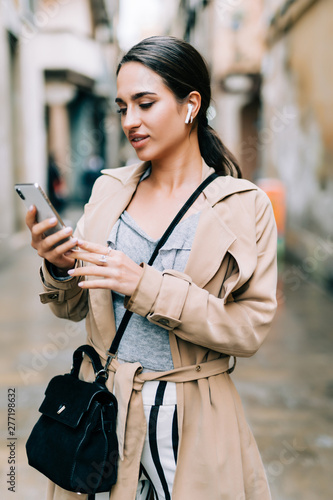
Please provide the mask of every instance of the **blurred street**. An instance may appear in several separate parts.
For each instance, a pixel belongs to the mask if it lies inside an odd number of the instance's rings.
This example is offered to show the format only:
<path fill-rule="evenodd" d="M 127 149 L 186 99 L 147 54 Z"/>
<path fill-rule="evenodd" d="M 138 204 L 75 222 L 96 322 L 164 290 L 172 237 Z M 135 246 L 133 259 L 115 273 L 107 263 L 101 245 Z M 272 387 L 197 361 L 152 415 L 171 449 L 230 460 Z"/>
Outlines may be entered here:
<path fill-rule="evenodd" d="M 118 168 L 138 160 L 123 131 L 115 100 L 118 95 L 116 69 L 123 55 L 135 44 L 146 37 L 171 35 L 189 42 L 201 53 L 207 62 L 211 79 L 212 100 L 205 116 L 208 123 L 238 160 L 244 177 L 261 187 L 271 199 L 278 230 L 278 255 L 289 259 L 288 264 L 280 262 L 279 306 L 269 337 L 254 358 L 239 359 L 232 377 L 241 396 L 247 417 L 262 455 L 274 500 L 331 500 L 333 496 L 333 153 L 333 60 L 330 49 L 333 41 L 333 2 L 329 0 L 140 0 L 0 0 L 0 162 L 1 166 L 0 203 L 0 500 L 44 500 L 47 481 L 26 463 L 25 442 L 39 415 L 38 410 L 48 382 L 53 376 L 70 371 L 73 349 L 85 342 L 85 322 L 76 324 L 54 317 L 48 307 L 41 304 L 38 295 L 42 291 L 38 271 L 41 261 L 29 244 L 29 235 L 24 222 L 25 208 L 12 187 L 17 183 L 40 183 L 67 225 L 75 225 L 83 205 L 88 199 L 94 182 L 103 168 Z M 149 81 L 142 81 L 143 91 L 150 91 Z M 106 500 L 106 495 L 99 495 L 97 500 Z"/>
<path fill-rule="evenodd" d="M 239 360 L 233 378 L 242 398 L 247 416 L 256 438 L 265 464 L 274 500 L 328 500 L 332 499 L 333 483 L 332 469 L 333 455 L 333 437 L 332 428 L 333 416 L 332 313 L 333 299 L 312 283 L 304 279 L 298 286 L 288 287 L 293 268 L 285 268 L 281 274 L 284 278 L 281 282 L 279 291 L 280 303 L 271 333 L 261 350 L 252 358 Z M 84 323 L 74 324 L 55 318 L 46 306 L 40 305 L 38 293 L 41 289 L 38 274 L 40 259 L 27 244 L 16 252 L 0 270 L 1 338 L 1 437 L 2 443 L 0 455 L 1 485 L 1 499 L 42 500 L 45 494 L 46 480 L 27 465 L 24 446 L 28 435 L 38 415 L 37 409 L 42 399 L 45 387 L 51 377 L 70 370 L 72 350 L 85 340 Z M 9 491 L 6 476 L 9 471 L 8 456 L 7 402 L 8 388 L 14 388 L 16 396 L 15 430 L 16 444 L 16 466 L 15 493 Z"/>

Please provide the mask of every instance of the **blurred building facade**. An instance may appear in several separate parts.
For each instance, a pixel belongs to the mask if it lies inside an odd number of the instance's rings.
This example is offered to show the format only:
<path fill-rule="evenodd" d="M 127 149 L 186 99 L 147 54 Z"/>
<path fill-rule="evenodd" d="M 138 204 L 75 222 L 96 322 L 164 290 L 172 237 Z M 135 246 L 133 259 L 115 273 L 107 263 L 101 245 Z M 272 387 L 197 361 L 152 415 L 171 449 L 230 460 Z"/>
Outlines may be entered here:
<path fill-rule="evenodd" d="M 170 30 L 179 16 L 179 4 L 181 0 L 140 0 L 140 2 L 133 0 L 120 0 L 118 37 L 120 46 L 122 50 L 126 51 L 141 40 L 150 36 L 170 34 Z"/>
<path fill-rule="evenodd" d="M 333 291 L 333 90 L 333 59 L 331 49 L 333 45 L 333 2 L 329 0 L 296 0 L 292 2 L 283 0 L 265 0 L 264 18 L 267 28 L 267 49 L 263 63 L 263 84 L 262 88 L 263 118 L 261 137 L 262 160 L 269 176 L 281 179 L 286 187 L 287 201 L 287 250 L 290 256 L 295 259 L 294 273 L 299 277 L 316 279 Z M 288 276 L 289 281 L 294 280 L 296 276 Z"/>
<path fill-rule="evenodd" d="M 333 119 L 332 109 L 333 93 L 333 59 L 331 55 L 333 32 L 333 2 L 328 0 L 180 0 L 180 16 L 174 24 L 175 34 L 188 40 L 205 56 L 211 69 L 214 107 L 210 122 L 240 162 L 244 177 L 260 183 L 263 178 L 269 178 L 272 193 L 277 185 L 279 197 L 276 203 L 280 228 L 284 238 L 285 208 L 281 205 L 285 191 L 286 213 L 286 249 L 289 257 L 296 259 L 293 271 L 301 277 L 318 280 L 325 286 L 333 288 Z M 289 275 L 288 281 L 296 278 Z"/>
<path fill-rule="evenodd" d="M 232 0 L 180 0 L 180 15 L 175 24 L 175 33 L 193 44 L 204 56 L 210 68 L 212 80 L 213 106 L 210 113 L 210 122 L 219 134 L 228 148 L 235 154 L 241 165 L 245 177 L 251 179 L 258 175 L 260 168 L 260 160 L 257 153 L 257 148 L 260 113 L 260 98 L 261 64 L 265 48 L 265 31 L 262 18 L 262 0 Z"/>
<path fill-rule="evenodd" d="M 118 17 L 118 0 L 5 0 L 0 3 L 0 93 L 2 117 L 0 124 L 0 155 L 2 176 L 1 189 L 0 231 L 1 237 L 0 255 L 6 254 L 22 226 L 24 210 L 13 188 L 14 182 L 39 182 L 45 189 L 48 184 L 48 167 L 51 159 L 56 164 L 66 190 L 65 194 L 72 199 L 85 200 L 84 177 L 87 172 L 97 170 L 106 164 L 115 166 L 118 157 L 119 121 L 111 104 L 115 96 L 115 81 L 114 70 L 118 55 L 118 47 L 115 33 Z"/>
<path fill-rule="evenodd" d="M 22 223 L 23 210 L 12 188 L 15 181 L 36 181 L 46 185 L 48 154 L 52 154 L 65 179 L 69 195 L 82 201 L 87 195 L 83 190 L 84 181 L 88 186 L 103 165 L 114 167 L 138 160 L 122 133 L 112 105 L 115 95 L 115 67 L 121 55 L 116 35 L 119 15 L 126 6 L 121 19 L 123 51 L 147 36 L 170 33 L 194 44 L 207 60 L 212 76 L 213 103 L 209 113 L 210 122 L 239 161 L 245 177 L 256 182 L 265 177 L 282 181 L 286 189 L 287 203 L 287 251 L 298 260 L 295 272 L 318 277 L 332 287 L 333 277 L 333 136 L 332 94 L 333 62 L 330 51 L 333 34 L 333 4 L 331 0 L 164 0 L 133 2 L 123 0 L 3 0 L 0 4 L 0 93 L 2 117 L 0 124 L 0 156 L 3 181 L 0 185 L 1 194 L 0 231 L 0 256 L 10 235 L 14 234 Z"/>

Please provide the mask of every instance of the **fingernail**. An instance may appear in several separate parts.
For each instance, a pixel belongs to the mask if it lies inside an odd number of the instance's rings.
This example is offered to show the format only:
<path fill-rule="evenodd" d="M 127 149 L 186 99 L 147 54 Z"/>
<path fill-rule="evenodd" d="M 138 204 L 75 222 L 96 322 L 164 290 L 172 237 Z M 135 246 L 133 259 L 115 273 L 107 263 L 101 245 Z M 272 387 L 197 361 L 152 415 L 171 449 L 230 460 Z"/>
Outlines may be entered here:
<path fill-rule="evenodd" d="M 82 246 L 84 243 L 84 241 L 80 239 L 78 239 L 77 242 L 79 246 Z"/>
<path fill-rule="evenodd" d="M 66 227 L 64 230 L 65 233 L 69 233 L 72 232 L 72 228 L 70 227 Z"/>
<path fill-rule="evenodd" d="M 72 238 L 71 241 L 73 245 L 76 245 L 78 243 L 78 239 L 76 238 Z"/>
<path fill-rule="evenodd" d="M 29 209 L 27 210 L 30 212 L 32 212 L 34 209 L 34 205 L 30 205 Z"/>
<path fill-rule="evenodd" d="M 52 224 L 56 223 L 57 222 L 57 218 L 55 217 L 53 217 L 49 219 L 49 223 Z"/>
<path fill-rule="evenodd" d="M 72 275 L 73 274 L 75 270 L 73 269 L 67 271 L 69 275 Z"/>

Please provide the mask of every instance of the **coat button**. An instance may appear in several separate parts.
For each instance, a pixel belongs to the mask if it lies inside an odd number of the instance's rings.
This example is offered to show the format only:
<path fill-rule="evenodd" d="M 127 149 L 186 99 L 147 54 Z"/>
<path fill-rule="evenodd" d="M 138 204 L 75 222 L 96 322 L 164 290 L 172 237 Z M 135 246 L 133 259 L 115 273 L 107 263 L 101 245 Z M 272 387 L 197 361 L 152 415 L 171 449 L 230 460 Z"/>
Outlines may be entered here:
<path fill-rule="evenodd" d="M 199 365 L 196 366 L 196 370 L 197 372 L 201 371 L 201 366 Z"/>
<path fill-rule="evenodd" d="M 158 322 L 162 325 L 167 326 L 169 325 L 169 320 L 165 318 L 161 318 Z"/>

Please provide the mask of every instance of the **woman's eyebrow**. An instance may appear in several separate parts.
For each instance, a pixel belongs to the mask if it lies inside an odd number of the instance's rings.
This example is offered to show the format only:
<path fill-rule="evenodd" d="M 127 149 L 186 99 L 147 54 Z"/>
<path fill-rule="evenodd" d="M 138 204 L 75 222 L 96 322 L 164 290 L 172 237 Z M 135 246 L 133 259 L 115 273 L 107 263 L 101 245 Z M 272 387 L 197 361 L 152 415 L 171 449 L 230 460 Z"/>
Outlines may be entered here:
<path fill-rule="evenodd" d="M 143 91 L 145 92 L 140 92 L 132 95 L 130 99 L 134 101 L 142 97 L 149 95 L 157 95 L 156 93 L 148 91 Z M 124 103 L 124 101 L 120 98 L 117 97 L 115 100 L 116 103 Z"/>

